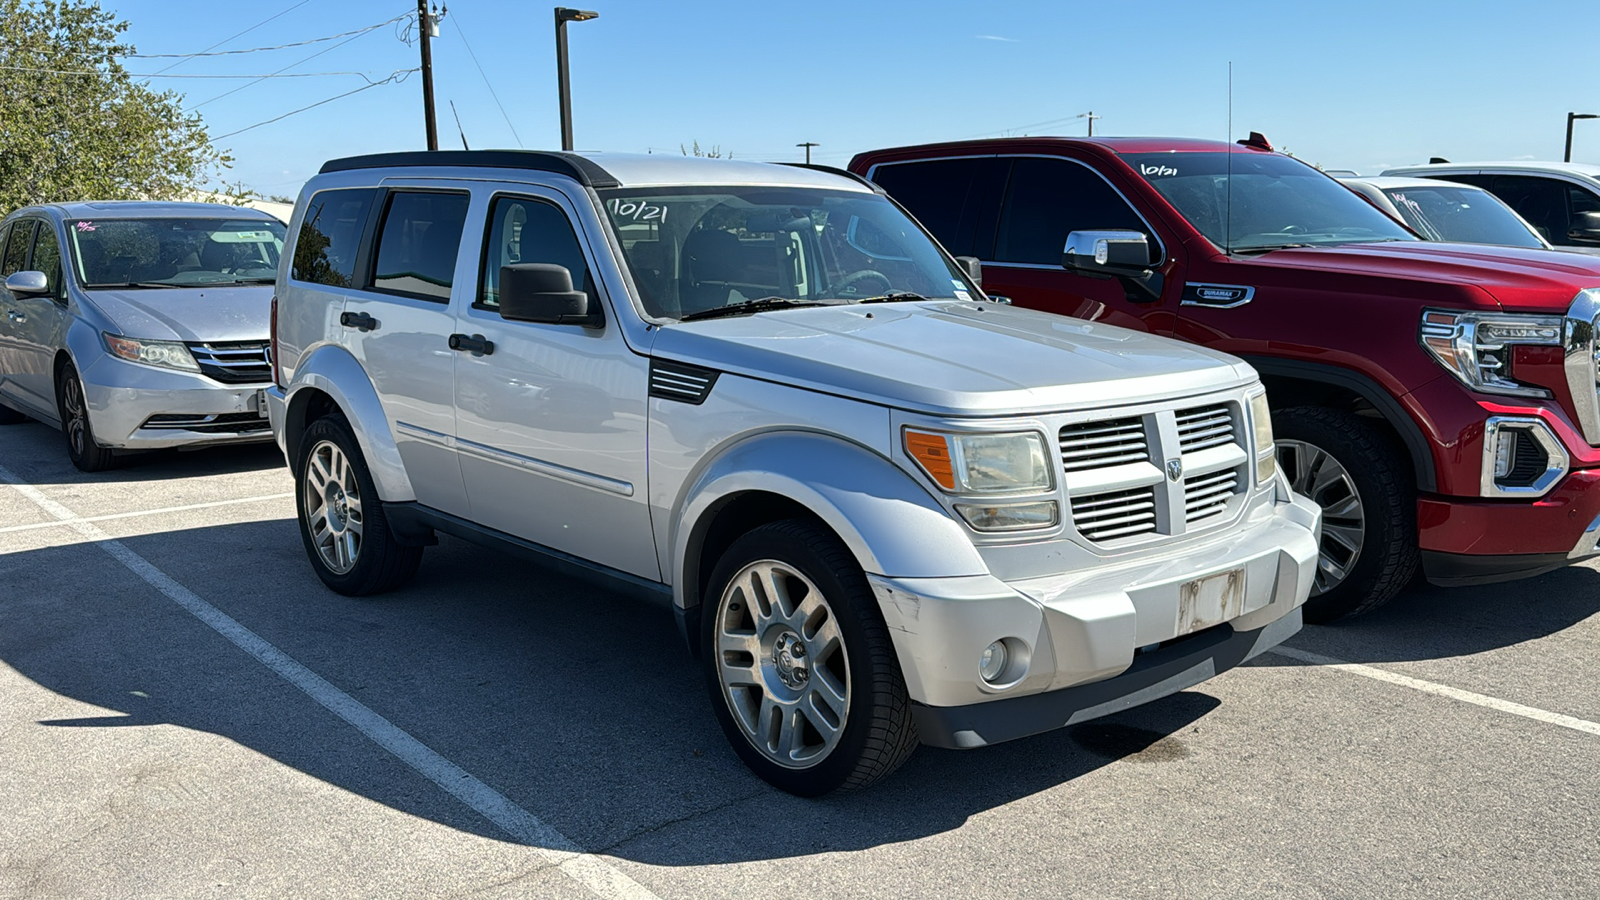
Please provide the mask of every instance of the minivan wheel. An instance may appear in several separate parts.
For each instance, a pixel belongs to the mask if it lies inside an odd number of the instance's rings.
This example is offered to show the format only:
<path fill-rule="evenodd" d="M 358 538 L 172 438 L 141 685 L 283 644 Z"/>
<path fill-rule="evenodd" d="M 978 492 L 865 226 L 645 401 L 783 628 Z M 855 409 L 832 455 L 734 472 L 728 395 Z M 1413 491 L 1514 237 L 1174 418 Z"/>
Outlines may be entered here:
<path fill-rule="evenodd" d="M 56 383 L 58 406 L 69 457 L 75 466 L 83 472 L 100 472 L 113 468 L 117 461 L 111 450 L 98 445 L 94 437 L 82 382 L 73 364 L 66 361 L 57 376 Z"/>
<path fill-rule="evenodd" d="M 736 753 L 758 776 L 788 793 L 809 797 L 866 787 L 893 772 L 912 754 L 918 742 L 904 681 L 886 628 L 864 573 L 833 534 L 804 521 L 788 520 L 757 527 L 734 542 L 717 563 L 705 595 L 711 614 L 704 617 L 705 672 L 717 717 Z"/>
<path fill-rule="evenodd" d="M 1413 577 L 1419 565 L 1415 517 L 1416 495 L 1411 469 L 1396 444 L 1360 417 L 1346 411 L 1317 407 L 1299 407 L 1273 411 L 1278 463 L 1294 491 L 1312 498 L 1323 510 L 1321 550 L 1311 596 L 1304 608 L 1305 620 L 1319 623 L 1368 612 L 1393 598 Z"/>
<path fill-rule="evenodd" d="M 303 434 L 295 467 L 297 512 L 304 546 L 318 576 L 332 591 L 351 596 L 365 596 L 393 590 L 411 578 L 420 563 L 423 547 L 400 545 L 389 528 L 375 486 L 352 432 L 342 418 L 332 415 L 315 421 Z"/>

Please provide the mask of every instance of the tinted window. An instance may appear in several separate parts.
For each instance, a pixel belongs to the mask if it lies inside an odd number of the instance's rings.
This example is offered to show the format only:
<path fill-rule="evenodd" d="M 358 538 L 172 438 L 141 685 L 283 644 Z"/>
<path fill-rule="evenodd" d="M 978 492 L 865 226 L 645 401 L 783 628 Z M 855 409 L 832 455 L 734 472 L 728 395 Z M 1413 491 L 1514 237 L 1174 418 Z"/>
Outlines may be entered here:
<path fill-rule="evenodd" d="M 469 195 L 448 193 L 397 192 L 392 194 L 378 237 L 372 285 L 374 289 L 443 300 L 449 298 L 469 200 Z"/>
<path fill-rule="evenodd" d="M 1059 265 L 1068 233 L 1080 230 L 1128 229 L 1148 233 L 1149 229 L 1122 197 L 1096 172 L 1084 165 L 1060 159 L 1020 158 L 1015 160 L 1001 213 L 994 254 L 996 261 Z"/>
<path fill-rule="evenodd" d="M 973 187 L 982 183 L 984 167 L 993 165 L 993 159 L 954 159 L 883 165 L 874 170 L 872 178 L 911 213 L 952 255 L 985 255 L 974 250 L 972 212 L 980 199 Z"/>
<path fill-rule="evenodd" d="M 491 210 L 479 299 L 474 305 L 492 309 L 498 307 L 498 287 L 501 267 L 519 263 L 540 263 L 561 265 L 570 272 L 574 288 L 589 293 L 591 310 L 598 309 L 596 292 L 574 229 L 563 211 L 551 203 L 530 199 L 502 197 L 496 199 Z"/>
<path fill-rule="evenodd" d="M 1523 176 L 1495 176 L 1492 191 L 1522 216 L 1547 240 L 1556 245 L 1567 244 L 1567 209 L 1566 184 L 1551 179 Z"/>
<path fill-rule="evenodd" d="M 5 249 L 3 263 L 0 263 L 0 278 L 6 277 L 18 271 L 23 270 L 27 262 L 28 246 L 31 240 L 34 224 L 30 219 L 13 224 L 9 240 Z"/>
<path fill-rule="evenodd" d="M 1509 208 L 1489 193 L 1469 187 L 1441 183 L 1436 186 L 1385 189 L 1385 192 L 1408 225 L 1431 240 L 1541 248 L 1545 246 L 1529 228 L 1519 221 Z"/>
<path fill-rule="evenodd" d="M 291 276 L 296 280 L 347 288 L 353 284 L 357 251 L 375 193 L 372 189 L 324 191 L 314 195 L 308 205 L 295 247 Z"/>
<path fill-rule="evenodd" d="M 38 231 L 30 265 L 32 269 L 46 274 L 50 297 L 58 299 L 62 297 L 62 270 L 60 245 L 53 228 L 43 224 Z"/>

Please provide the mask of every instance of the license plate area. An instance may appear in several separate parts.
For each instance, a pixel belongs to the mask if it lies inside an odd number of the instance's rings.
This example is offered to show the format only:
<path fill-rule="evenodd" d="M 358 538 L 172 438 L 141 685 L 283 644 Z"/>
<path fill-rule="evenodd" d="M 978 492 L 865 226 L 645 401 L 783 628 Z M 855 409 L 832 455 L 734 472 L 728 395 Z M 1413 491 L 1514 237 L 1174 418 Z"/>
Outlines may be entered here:
<path fill-rule="evenodd" d="M 1186 582 L 1180 587 L 1177 635 L 1186 635 L 1230 620 L 1242 614 L 1245 595 L 1245 570 L 1241 567 Z"/>

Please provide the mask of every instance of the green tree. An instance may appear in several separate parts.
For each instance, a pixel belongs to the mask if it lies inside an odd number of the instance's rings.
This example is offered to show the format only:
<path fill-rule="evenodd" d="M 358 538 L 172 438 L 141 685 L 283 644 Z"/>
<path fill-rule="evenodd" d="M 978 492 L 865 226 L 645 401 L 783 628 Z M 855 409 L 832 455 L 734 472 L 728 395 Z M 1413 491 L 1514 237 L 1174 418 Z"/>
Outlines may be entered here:
<path fill-rule="evenodd" d="M 185 112 L 175 91 L 159 92 L 133 80 L 119 60 L 134 50 L 120 39 L 128 25 L 90 0 L 0 0 L 0 212 L 31 203 L 94 199 L 181 199 L 219 175 L 232 160 L 214 147 L 199 116 Z"/>

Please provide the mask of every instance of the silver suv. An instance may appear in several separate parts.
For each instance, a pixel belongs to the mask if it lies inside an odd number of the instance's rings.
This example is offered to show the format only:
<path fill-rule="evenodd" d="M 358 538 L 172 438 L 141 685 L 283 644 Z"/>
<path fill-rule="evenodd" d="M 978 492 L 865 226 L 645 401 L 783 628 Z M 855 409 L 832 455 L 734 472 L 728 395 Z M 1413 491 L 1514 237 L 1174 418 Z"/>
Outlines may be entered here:
<path fill-rule="evenodd" d="M 408 579 L 437 531 L 523 553 L 668 602 L 703 665 L 715 711 L 737 754 L 769 783 L 802 796 L 867 785 L 896 769 L 919 743 L 971 748 L 1079 722 L 1185 689 L 1296 633 L 1318 555 L 1319 510 L 1278 475 L 1262 385 L 1242 361 L 1200 347 L 988 302 L 975 278 L 870 183 L 827 169 L 680 158 L 482 151 L 391 154 L 331 161 L 303 188 L 290 229 L 292 249 L 277 283 L 270 421 L 295 475 L 302 536 L 315 571 L 335 591 L 358 596 L 391 589 Z"/>

